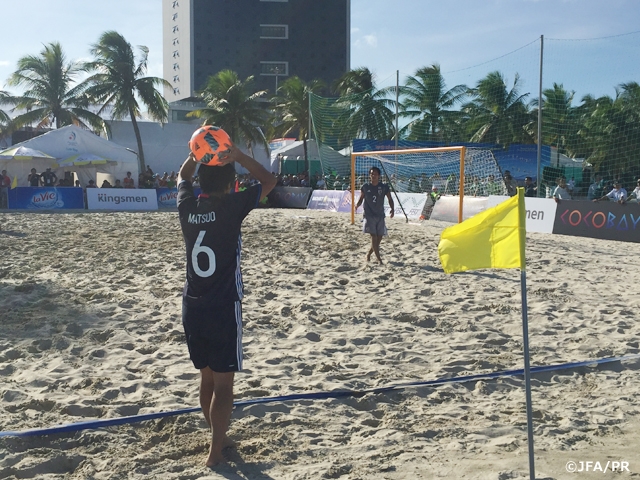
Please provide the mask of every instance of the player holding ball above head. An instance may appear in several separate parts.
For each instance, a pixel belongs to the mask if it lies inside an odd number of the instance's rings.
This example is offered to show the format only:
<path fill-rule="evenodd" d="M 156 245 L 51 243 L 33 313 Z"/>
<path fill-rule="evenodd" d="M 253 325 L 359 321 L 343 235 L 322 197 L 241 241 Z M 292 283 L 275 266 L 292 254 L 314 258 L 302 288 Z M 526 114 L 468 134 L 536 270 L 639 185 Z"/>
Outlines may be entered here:
<path fill-rule="evenodd" d="M 365 183 L 362 187 L 360 197 L 356 205 L 356 211 L 364 202 L 363 232 L 371 235 L 371 246 L 366 257 L 367 261 L 370 261 L 371 253 L 375 253 L 378 263 L 382 264 L 379 248 L 383 236 L 387 235 L 387 231 L 385 223 L 384 198 L 388 199 L 390 210 L 390 218 L 394 218 L 394 204 L 391 194 L 389 185 L 380 182 L 381 173 L 379 167 L 371 167 L 369 173 L 370 183 Z"/>
<path fill-rule="evenodd" d="M 256 161 L 239 150 L 222 129 L 199 131 L 193 135 L 202 141 L 195 150 L 193 137 L 189 144 L 192 151 L 181 167 L 178 178 L 178 195 L 177 200 L 180 222 L 186 248 L 187 276 L 183 292 L 182 321 L 191 361 L 200 372 L 199 400 L 204 416 L 211 429 L 211 443 L 206 465 L 212 467 L 225 461 L 222 450 L 234 444 L 226 435 L 233 407 L 233 385 L 235 372 L 242 370 L 242 313 L 241 304 L 243 289 L 240 267 L 241 243 L 241 225 L 244 219 L 275 186 L 276 178 Z M 249 171 L 260 183 L 239 192 L 233 192 L 232 188 L 235 182 L 235 162 Z M 191 181 L 197 169 L 202 194 L 195 196 Z M 206 137 L 216 135 L 215 142 Z"/>

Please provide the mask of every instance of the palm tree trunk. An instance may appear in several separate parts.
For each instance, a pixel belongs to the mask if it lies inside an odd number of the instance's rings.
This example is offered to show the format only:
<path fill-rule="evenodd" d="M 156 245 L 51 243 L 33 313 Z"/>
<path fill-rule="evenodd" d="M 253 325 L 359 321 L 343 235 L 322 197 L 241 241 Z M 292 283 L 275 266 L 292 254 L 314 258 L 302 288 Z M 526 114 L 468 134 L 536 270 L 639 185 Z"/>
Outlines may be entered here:
<path fill-rule="evenodd" d="M 140 131 L 137 122 L 134 112 L 130 109 L 130 115 L 134 131 L 136 138 L 138 149 L 139 173 L 145 173 L 146 169 L 142 143 Z"/>

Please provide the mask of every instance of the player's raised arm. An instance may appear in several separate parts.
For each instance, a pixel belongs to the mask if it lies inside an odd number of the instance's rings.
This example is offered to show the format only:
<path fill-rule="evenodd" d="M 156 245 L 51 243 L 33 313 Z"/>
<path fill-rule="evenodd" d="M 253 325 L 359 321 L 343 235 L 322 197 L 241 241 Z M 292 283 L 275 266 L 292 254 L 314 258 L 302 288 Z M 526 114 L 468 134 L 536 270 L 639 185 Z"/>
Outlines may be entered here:
<path fill-rule="evenodd" d="M 195 173 L 198 164 L 195 160 L 193 153 L 190 153 L 186 160 L 183 163 L 179 171 L 177 181 L 178 185 L 182 180 L 186 180 L 191 182 Z"/>
<path fill-rule="evenodd" d="M 229 154 L 223 157 L 223 161 L 236 162 L 249 171 L 262 185 L 262 191 L 260 200 L 264 199 L 272 190 L 276 184 L 276 178 L 258 162 L 254 159 L 245 154 L 235 145 L 230 145 Z"/>

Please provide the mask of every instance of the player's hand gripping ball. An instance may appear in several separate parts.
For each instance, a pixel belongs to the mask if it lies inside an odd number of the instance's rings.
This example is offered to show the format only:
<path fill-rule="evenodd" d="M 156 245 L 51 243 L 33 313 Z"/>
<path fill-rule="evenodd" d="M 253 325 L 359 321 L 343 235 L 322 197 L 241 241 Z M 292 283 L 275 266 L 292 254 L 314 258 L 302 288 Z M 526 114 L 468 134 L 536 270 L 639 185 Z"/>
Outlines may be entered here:
<path fill-rule="evenodd" d="M 196 162 L 211 166 L 217 166 L 229 163 L 222 160 L 229 153 L 232 142 L 228 134 L 220 128 L 215 126 L 205 125 L 194 132 L 189 142 L 189 147 L 195 158 Z"/>

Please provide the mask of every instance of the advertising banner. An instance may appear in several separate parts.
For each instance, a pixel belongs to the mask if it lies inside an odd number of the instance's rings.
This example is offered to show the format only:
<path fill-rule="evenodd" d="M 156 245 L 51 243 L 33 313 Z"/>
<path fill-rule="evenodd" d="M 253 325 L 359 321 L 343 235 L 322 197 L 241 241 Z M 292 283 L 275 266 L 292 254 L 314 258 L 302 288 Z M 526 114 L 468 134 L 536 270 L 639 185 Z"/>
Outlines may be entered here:
<path fill-rule="evenodd" d="M 636 203 L 619 204 L 612 202 L 562 201 L 557 205 L 553 233 L 602 239 L 632 242 L 640 242 L 640 204 Z"/>
<path fill-rule="evenodd" d="M 178 191 L 177 188 L 156 188 L 158 208 L 177 208 L 177 195 Z"/>
<path fill-rule="evenodd" d="M 431 213 L 430 220 L 437 220 L 454 223 L 458 223 L 459 201 L 459 197 L 455 196 L 442 196 L 436 202 Z M 488 200 L 487 197 L 464 197 L 463 202 L 463 221 L 486 209 Z"/>
<path fill-rule="evenodd" d="M 158 201 L 156 189 L 116 189 L 110 188 L 106 189 L 96 188 L 88 188 L 86 191 L 88 210 L 113 210 L 117 211 L 134 210 L 158 210 Z"/>
<path fill-rule="evenodd" d="M 346 191 L 326 190 L 314 190 L 308 203 L 307 208 L 312 209 L 337 212 L 343 203 L 343 198 L 348 194 L 350 202 L 350 192 Z M 346 211 L 350 211 L 350 208 Z"/>
<path fill-rule="evenodd" d="M 547 233 L 553 233 L 557 205 L 554 199 L 541 198 L 525 197 L 526 221 L 526 231 L 530 232 Z M 492 196 L 488 196 L 487 208 L 493 207 L 506 200 L 511 197 L 505 196 Z"/>
<path fill-rule="evenodd" d="M 307 208 L 307 205 L 312 189 L 308 187 L 275 187 L 268 195 L 270 201 L 273 207 L 280 208 L 299 208 L 303 209 Z"/>
<path fill-rule="evenodd" d="M 343 213 L 351 213 L 351 192 L 346 190 L 344 195 L 340 204 L 337 211 Z M 361 190 L 355 191 L 354 201 L 356 205 L 359 200 L 361 194 Z M 356 214 L 363 214 L 363 207 L 361 206 L 356 210 Z"/>
<path fill-rule="evenodd" d="M 11 209 L 37 209 L 41 210 L 58 209 L 84 209 L 83 189 L 74 187 L 16 187 L 8 191 L 8 207 Z"/>
<path fill-rule="evenodd" d="M 392 193 L 392 197 L 394 201 L 394 216 L 399 217 L 404 217 L 403 209 L 409 219 L 419 219 L 425 204 L 427 198 L 426 194 L 404 193 L 398 193 L 396 198 L 396 194 Z M 385 196 L 385 213 L 388 218 L 390 211 L 387 198 Z M 398 205 L 398 200 L 402 206 Z"/>

